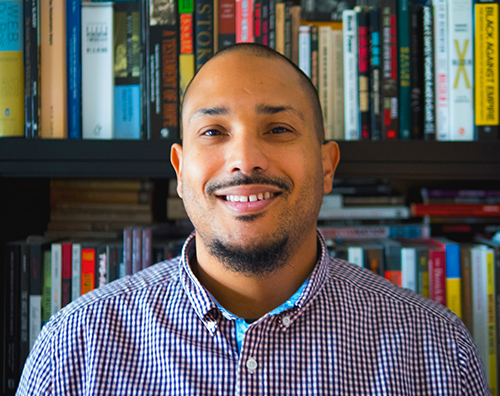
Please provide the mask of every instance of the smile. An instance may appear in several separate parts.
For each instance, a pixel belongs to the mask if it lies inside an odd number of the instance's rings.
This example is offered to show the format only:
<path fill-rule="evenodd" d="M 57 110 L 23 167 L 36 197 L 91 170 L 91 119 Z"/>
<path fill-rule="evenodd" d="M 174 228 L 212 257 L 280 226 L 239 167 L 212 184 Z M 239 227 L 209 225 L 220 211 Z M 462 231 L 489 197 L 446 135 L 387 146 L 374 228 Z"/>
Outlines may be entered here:
<path fill-rule="evenodd" d="M 275 193 L 271 192 L 266 192 L 264 193 L 260 193 L 247 196 L 248 195 L 227 195 L 223 197 L 222 198 L 229 202 L 252 202 L 261 201 L 275 197 Z"/>

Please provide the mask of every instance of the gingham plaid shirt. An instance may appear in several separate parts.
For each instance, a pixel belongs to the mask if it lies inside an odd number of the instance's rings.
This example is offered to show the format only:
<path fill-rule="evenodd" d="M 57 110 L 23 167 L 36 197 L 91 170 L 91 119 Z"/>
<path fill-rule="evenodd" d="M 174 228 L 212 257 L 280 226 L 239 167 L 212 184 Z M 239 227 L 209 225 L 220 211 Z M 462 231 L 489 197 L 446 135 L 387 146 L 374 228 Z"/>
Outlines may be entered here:
<path fill-rule="evenodd" d="M 300 297 L 292 307 L 278 314 L 263 316 L 248 327 L 239 353 L 235 333 L 235 322 L 222 315 L 208 292 L 196 279 L 187 262 L 194 252 L 194 234 L 186 242 L 181 257 L 155 265 L 133 276 L 124 278 L 88 293 L 59 312 L 44 327 L 26 364 L 18 391 L 19 395 L 330 395 L 489 395 L 482 364 L 476 349 L 463 324 L 448 310 L 407 290 L 399 288 L 366 270 L 329 256 L 321 236 L 321 257 Z"/>

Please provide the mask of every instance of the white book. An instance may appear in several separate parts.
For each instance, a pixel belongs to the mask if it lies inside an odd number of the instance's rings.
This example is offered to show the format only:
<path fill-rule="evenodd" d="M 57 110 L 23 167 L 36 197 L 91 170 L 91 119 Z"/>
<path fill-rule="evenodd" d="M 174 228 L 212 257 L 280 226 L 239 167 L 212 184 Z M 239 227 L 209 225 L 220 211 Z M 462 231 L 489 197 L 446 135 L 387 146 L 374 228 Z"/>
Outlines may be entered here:
<path fill-rule="evenodd" d="M 311 26 L 299 26 L 299 67 L 309 78 L 313 77 L 311 75 Z"/>
<path fill-rule="evenodd" d="M 72 246 L 72 301 L 76 300 L 81 294 L 81 244 L 77 243 L 73 243 Z"/>
<path fill-rule="evenodd" d="M 341 30 L 331 30 L 332 40 L 333 71 L 332 80 L 332 93 L 333 108 L 332 118 L 333 140 L 343 140 L 345 136 L 344 131 L 344 75 L 343 52 L 343 34 Z"/>
<path fill-rule="evenodd" d="M 324 122 L 325 136 L 326 140 L 333 140 L 332 126 L 333 114 L 332 91 L 331 87 L 333 74 L 332 67 L 332 41 L 331 28 L 328 26 L 320 26 L 318 29 L 318 60 L 319 64 L 318 83 L 319 88 L 318 91 L 322 108 Z"/>
<path fill-rule="evenodd" d="M 29 346 L 30 350 L 31 350 L 40 332 L 41 328 L 42 317 L 41 313 L 42 307 L 42 299 L 41 295 L 30 295 L 29 298 Z"/>
<path fill-rule="evenodd" d="M 51 316 L 58 312 L 61 308 L 62 284 L 62 245 L 59 243 L 53 243 L 51 246 Z"/>
<path fill-rule="evenodd" d="M 356 12 L 353 10 L 343 10 L 343 24 L 344 52 L 343 50 L 344 62 L 344 104 L 345 140 L 359 140 L 361 136 L 360 131 L 359 113 L 358 80 L 357 75 L 358 53 Z"/>
<path fill-rule="evenodd" d="M 343 207 L 341 208 L 329 207 L 322 205 L 317 219 L 323 220 L 346 219 L 356 219 L 360 220 L 377 219 L 406 219 L 410 218 L 410 209 L 405 206 L 366 207 Z"/>
<path fill-rule="evenodd" d="M 435 94 L 436 116 L 436 139 L 442 141 L 446 141 L 450 139 L 449 112 L 449 82 L 448 59 L 448 21 L 447 0 L 434 0 L 434 54 L 435 76 Z"/>
<path fill-rule="evenodd" d="M 348 262 L 356 265 L 362 267 L 364 267 L 364 252 L 362 247 L 355 246 L 351 246 L 347 248 L 348 258 Z"/>
<path fill-rule="evenodd" d="M 469 0 L 448 0 L 448 47 L 449 51 L 448 64 L 450 90 L 449 101 L 450 140 L 470 141 L 474 139 L 474 107 L 473 86 L 474 82 L 473 67 L 473 2 Z"/>
<path fill-rule="evenodd" d="M 416 292 L 416 249 L 413 247 L 402 247 L 401 250 L 401 256 L 402 278 L 402 287 Z"/>
<path fill-rule="evenodd" d="M 113 61 L 113 3 L 107 2 L 82 2 L 81 16 L 82 26 L 81 34 L 82 46 L 82 138 L 87 139 L 111 139 L 113 130 L 114 101 L 113 96 L 114 84 Z"/>

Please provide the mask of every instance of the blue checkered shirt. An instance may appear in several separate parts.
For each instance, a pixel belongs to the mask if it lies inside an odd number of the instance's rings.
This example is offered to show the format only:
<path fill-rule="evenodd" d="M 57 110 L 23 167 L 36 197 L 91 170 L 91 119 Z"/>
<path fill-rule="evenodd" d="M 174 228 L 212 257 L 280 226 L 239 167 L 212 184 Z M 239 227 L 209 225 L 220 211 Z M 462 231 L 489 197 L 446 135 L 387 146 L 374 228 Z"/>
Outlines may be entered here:
<path fill-rule="evenodd" d="M 277 314 L 268 314 L 249 325 L 245 332 L 240 352 L 237 345 L 235 321 L 222 315 L 216 304 L 191 271 L 188 260 L 195 252 L 193 234 L 185 243 L 181 257 L 157 264 L 133 276 L 124 278 L 88 293 L 59 312 L 45 325 L 27 361 L 18 391 L 19 395 L 324 395 L 484 395 L 489 393 L 478 352 L 464 326 L 454 314 L 438 304 L 396 286 L 364 269 L 330 257 L 320 235 L 321 256 L 303 291 L 293 306 Z"/>

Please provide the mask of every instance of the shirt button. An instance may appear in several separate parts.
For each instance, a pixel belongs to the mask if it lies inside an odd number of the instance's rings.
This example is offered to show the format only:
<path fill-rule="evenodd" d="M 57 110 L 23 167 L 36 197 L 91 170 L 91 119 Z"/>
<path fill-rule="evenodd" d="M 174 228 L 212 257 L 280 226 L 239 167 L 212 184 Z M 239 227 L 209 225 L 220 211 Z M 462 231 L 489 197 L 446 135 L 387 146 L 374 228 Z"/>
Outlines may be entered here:
<path fill-rule="evenodd" d="M 254 372 L 256 369 L 258 365 L 256 360 L 253 358 L 249 358 L 246 363 L 246 365 L 248 369 L 250 372 Z"/>
<path fill-rule="evenodd" d="M 290 321 L 291 322 L 289 317 L 288 316 L 284 316 L 282 319 L 282 321 L 283 325 L 288 326 L 290 325 Z"/>

